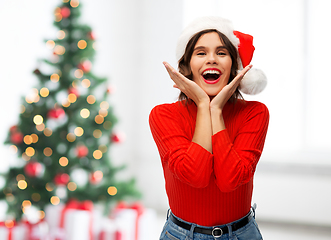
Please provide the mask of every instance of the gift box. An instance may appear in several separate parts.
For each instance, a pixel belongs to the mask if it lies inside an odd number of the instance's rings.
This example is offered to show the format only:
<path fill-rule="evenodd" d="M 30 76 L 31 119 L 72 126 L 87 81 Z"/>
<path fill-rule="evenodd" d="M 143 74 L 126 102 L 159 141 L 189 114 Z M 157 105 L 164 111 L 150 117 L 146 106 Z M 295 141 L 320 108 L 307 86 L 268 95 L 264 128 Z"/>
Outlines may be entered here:
<path fill-rule="evenodd" d="M 48 234 L 49 230 L 48 225 L 45 220 L 40 220 L 40 221 L 36 223 L 32 223 L 28 221 L 24 221 L 21 223 L 25 226 L 26 230 L 26 234 L 25 238 L 22 238 L 22 240 L 48 240 Z"/>
<path fill-rule="evenodd" d="M 74 200 L 70 200 L 64 205 L 53 206 L 49 206 L 45 209 L 46 215 L 46 220 L 48 224 L 49 228 L 49 236 L 50 240 L 93 240 L 93 203 L 90 201 L 85 201 L 81 202 Z"/>
<path fill-rule="evenodd" d="M 5 222 L 0 222 L 0 239 L 3 240 L 23 240 L 27 239 L 25 237 L 27 234 L 27 228 L 23 224 L 19 224 L 15 222 L 11 221 L 9 225 L 7 221 L 7 223 Z"/>
<path fill-rule="evenodd" d="M 119 229 L 116 223 L 113 219 L 104 218 L 102 222 L 102 227 L 97 239 L 100 240 L 122 240 L 122 234 L 119 230 Z"/>
<path fill-rule="evenodd" d="M 154 232 L 156 228 L 155 226 L 156 220 L 156 212 L 153 210 L 144 208 L 141 204 L 137 203 L 131 205 L 121 202 L 115 208 L 111 216 L 112 221 L 108 223 L 110 227 L 111 224 L 116 230 L 112 232 L 114 240 L 153 240 Z M 113 240 L 111 237 L 99 240 Z M 107 236 L 111 236 L 110 232 Z"/>

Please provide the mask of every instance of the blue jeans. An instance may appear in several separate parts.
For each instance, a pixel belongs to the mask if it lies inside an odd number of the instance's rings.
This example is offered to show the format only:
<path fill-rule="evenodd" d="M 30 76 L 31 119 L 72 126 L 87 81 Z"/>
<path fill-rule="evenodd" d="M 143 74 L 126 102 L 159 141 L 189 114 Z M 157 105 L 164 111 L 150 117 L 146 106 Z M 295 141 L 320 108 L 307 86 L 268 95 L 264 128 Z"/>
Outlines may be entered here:
<path fill-rule="evenodd" d="M 195 224 L 192 224 L 191 230 L 187 230 L 180 227 L 171 221 L 172 220 L 168 217 L 160 236 L 160 240 L 261 240 L 263 239 L 257 224 L 255 220 L 255 207 L 253 207 L 251 211 L 253 211 L 254 216 L 248 224 L 241 228 L 235 231 L 232 231 L 231 226 L 232 223 L 221 226 L 220 227 L 227 226 L 229 231 L 221 236 L 222 237 L 215 238 L 211 235 L 203 234 L 194 232 L 194 227 L 204 227 Z M 175 216 L 179 220 L 183 222 L 189 223 L 185 221 Z M 234 222 L 240 221 L 240 219 Z M 211 226 L 210 229 L 214 229 Z"/>

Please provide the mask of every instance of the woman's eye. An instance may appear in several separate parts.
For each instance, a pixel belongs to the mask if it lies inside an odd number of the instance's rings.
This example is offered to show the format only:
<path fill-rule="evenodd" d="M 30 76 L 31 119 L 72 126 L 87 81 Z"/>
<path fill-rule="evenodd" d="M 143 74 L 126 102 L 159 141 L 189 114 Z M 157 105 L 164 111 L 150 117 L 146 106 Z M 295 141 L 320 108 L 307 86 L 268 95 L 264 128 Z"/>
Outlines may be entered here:
<path fill-rule="evenodd" d="M 226 55 L 226 53 L 224 52 L 219 52 L 218 55 Z"/>
<path fill-rule="evenodd" d="M 198 52 L 197 55 L 205 55 L 205 53 L 203 52 Z"/>

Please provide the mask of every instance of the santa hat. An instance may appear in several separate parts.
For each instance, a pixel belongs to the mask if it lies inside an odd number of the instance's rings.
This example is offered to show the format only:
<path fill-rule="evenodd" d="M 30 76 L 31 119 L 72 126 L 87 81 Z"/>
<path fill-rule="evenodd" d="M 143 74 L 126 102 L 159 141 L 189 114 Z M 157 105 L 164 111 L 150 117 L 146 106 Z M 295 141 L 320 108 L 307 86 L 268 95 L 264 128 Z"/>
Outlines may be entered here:
<path fill-rule="evenodd" d="M 229 20 L 219 17 L 201 17 L 195 20 L 188 25 L 183 31 L 179 38 L 177 43 L 176 54 L 177 62 L 181 59 L 185 52 L 186 46 L 191 38 L 197 33 L 204 30 L 211 29 L 215 29 L 224 34 L 236 48 L 239 54 L 238 59 L 239 71 L 248 65 L 249 65 L 252 59 L 255 48 L 253 45 L 253 37 L 250 35 L 242 33 L 238 31 L 234 31 L 232 24 Z M 260 93 L 266 87 L 267 81 L 265 74 L 259 69 L 251 68 L 245 75 L 240 84 L 239 89 L 243 93 L 252 95 Z"/>

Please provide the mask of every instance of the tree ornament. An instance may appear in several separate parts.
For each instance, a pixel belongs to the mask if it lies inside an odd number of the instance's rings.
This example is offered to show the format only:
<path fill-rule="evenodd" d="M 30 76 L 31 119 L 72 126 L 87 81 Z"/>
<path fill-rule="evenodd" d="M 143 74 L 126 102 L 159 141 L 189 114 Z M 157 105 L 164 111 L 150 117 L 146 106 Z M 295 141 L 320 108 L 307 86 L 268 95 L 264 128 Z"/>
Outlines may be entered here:
<path fill-rule="evenodd" d="M 84 145 L 80 145 L 76 147 L 76 153 L 78 158 L 82 158 L 87 156 L 89 151 L 88 152 L 88 148 Z"/>
<path fill-rule="evenodd" d="M 96 171 L 92 173 L 90 173 L 89 177 L 90 183 L 95 185 L 96 184 L 100 183 L 103 178 L 103 172 L 99 170 L 97 171 Z"/>
<path fill-rule="evenodd" d="M 70 87 L 68 90 L 68 94 L 73 94 L 77 97 L 79 97 L 80 93 L 79 95 L 79 90 L 78 89 L 74 87 Z"/>
<path fill-rule="evenodd" d="M 120 143 L 124 141 L 125 137 L 123 133 L 112 133 L 111 137 L 111 141 L 116 143 Z"/>
<path fill-rule="evenodd" d="M 23 141 L 24 136 L 21 132 L 17 131 L 13 132 L 12 132 L 10 136 L 10 140 L 13 144 L 17 145 L 22 143 Z"/>
<path fill-rule="evenodd" d="M 56 108 L 49 110 L 47 114 L 47 117 L 51 119 L 56 119 L 63 118 L 65 115 L 65 111 L 61 108 Z"/>
<path fill-rule="evenodd" d="M 37 75 L 40 75 L 41 73 L 39 69 L 38 68 L 34 70 L 33 73 Z"/>
<path fill-rule="evenodd" d="M 95 36 L 94 32 L 90 31 L 90 33 L 89 31 L 87 35 L 89 39 L 94 40 L 95 40 Z"/>
<path fill-rule="evenodd" d="M 69 8 L 67 7 L 62 7 L 60 11 L 60 15 L 61 14 L 63 18 L 68 18 L 70 16 L 71 12 Z"/>
<path fill-rule="evenodd" d="M 109 86 L 107 89 L 107 93 L 110 94 L 114 93 L 115 89 L 113 86 Z"/>
<path fill-rule="evenodd" d="M 38 177 L 42 175 L 43 169 L 43 165 L 41 163 L 34 161 L 30 161 L 25 165 L 24 170 L 25 174 L 31 177 Z"/>
<path fill-rule="evenodd" d="M 82 71 L 86 73 L 90 71 L 92 67 L 92 63 L 88 60 L 86 60 L 84 61 L 80 63 L 79 63 L 77 67 L 82 70 Z"/>
<path fill-rule="evenodd" d="M 53 181 L 54 181 L 54 182 L 57 186 L 62 185 L 66 185 L 70 180 L 70 176 L 68 174 L 64 173 L 60 173 L 56 174 Z"/>

